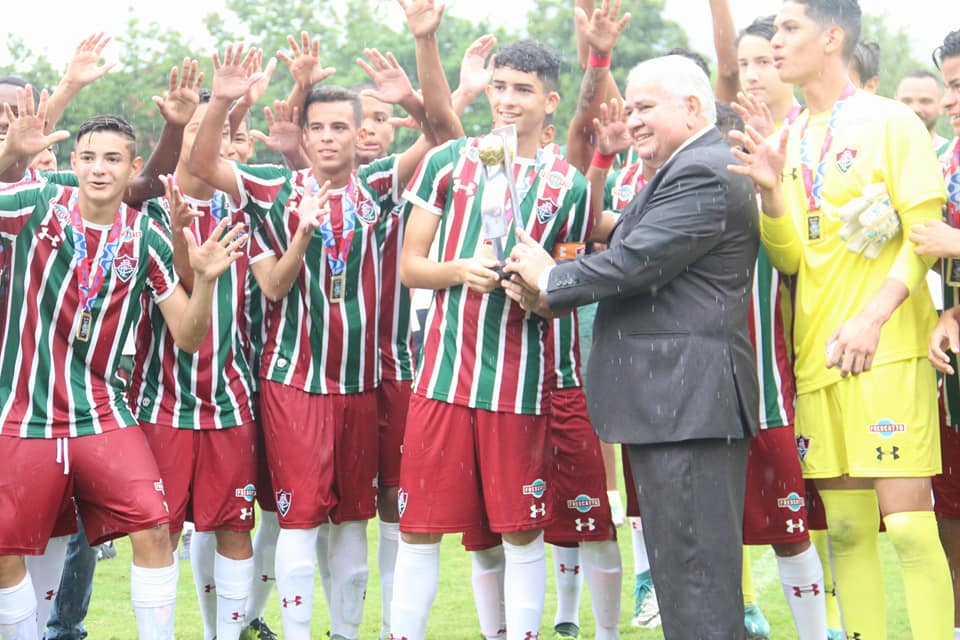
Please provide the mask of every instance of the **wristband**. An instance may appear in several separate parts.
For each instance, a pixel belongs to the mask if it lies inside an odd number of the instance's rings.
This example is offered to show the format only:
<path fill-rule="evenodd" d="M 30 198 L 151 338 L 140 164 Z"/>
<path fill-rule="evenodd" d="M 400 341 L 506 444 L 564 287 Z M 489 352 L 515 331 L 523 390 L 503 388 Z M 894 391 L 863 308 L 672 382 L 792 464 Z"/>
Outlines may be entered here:
<path fill-rule="evenodd" d="M 607 170 L 611 168 L 615 159 L 616 155 L 605 155 L 595 150 L 593 157 L 591 161 L 591 166 L 600 169 Z"/>
<path fill-rule="evenodd" d="M 602 69 L 609 68 L 611 63 L 611 54 L 600 55 L 591 50 L 589 53 L 588 62 L 588 66 L 592 68 L 600 68 Z"/>

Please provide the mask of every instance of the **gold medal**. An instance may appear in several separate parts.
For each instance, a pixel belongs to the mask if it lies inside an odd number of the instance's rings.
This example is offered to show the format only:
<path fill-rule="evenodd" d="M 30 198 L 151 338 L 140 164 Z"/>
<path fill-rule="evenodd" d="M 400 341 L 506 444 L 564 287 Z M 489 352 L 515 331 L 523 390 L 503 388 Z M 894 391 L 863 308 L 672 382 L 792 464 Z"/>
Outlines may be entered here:
<path fill-rule="evenodd" d="M 808 240 L 812 242 L 820 240 L 822 236 L 821 223 L 821 215 L 807 215 L 806 219 L 807 227 Z"/>
<path fill-rule="evenodd" d="M 345 286 L 345 277 L 342 273 L 335 275 L 331 275 L 330 282 L 329 301 L 332 303 L 338 303 L 343 302 Z"/>
<path fill-rule="evenodd" d="M 952 258 L 946 258 L 943 262 L 943 277 L 948 286 L 955 287 L 960 287 L 960 259 Z"/>
<path fill-rule="evenodd" d="M 80 318 L 76 333 L 76 339 L 83 342 L 88 342 L 89 340 L 92 327 L 92 314 L 88 311 L 81 311 Z"/>

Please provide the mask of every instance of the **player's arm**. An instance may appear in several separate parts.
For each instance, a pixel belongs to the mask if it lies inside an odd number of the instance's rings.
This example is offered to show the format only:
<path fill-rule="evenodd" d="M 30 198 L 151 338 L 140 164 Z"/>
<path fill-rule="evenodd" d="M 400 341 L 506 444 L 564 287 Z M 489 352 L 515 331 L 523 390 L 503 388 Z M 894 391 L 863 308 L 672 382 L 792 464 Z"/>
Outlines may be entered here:
<path fill-rule="evenodd" d="M 213 54 L 214 70 L 213 89 L 209 105 L 199 126 L 188 163 L 190 172 L 208 184 L 228 194 L 236 203 L 241 200 L 240 189 L 232 163 L 220 157 L 219 153 L 223 128 L 232 102 L 246 93 L 259 76 L 252 71 L 255 50 L 249 50 L 244 58 L 244 45 L 227 44 L 222 63 L 218 53 Z"/>
<path fill-rule="evenodd" d="M 14 115 L 13 110 L 9 104 L 3 103 L 3 109 L 10 124 L 5 139 L 0 145 L 0 180 L 13 183 L 21 180 L 26 166 L 35 155 L 50 146 L 68 138 L 69 132 L 61 131 L 45 134 L 45 124 L 49 98 L 46 90 L 41 91 L 39 101 L 35 107 L 32 87 L 28 84 L 26 88 L 16 88 L 18 114 Z M 19 174 L 7 181 L 6 174 L 19 168 Z"/>
<path fill-rule="evenodd" d="M 496 43 L 496 37 L 490 34 L 486 34 L 473 42 L 467 49 L 461 62 L 459 84 L 450 97 L 454 111 L 460 115 L 483 94 L 491 79 L 494 67 L 495 57 L 490 55 Z"/>
<path fill-rule="evenodd" d="M 83 88 L 100 79 L 114 67 L 116 63 L 99 64 L 103 49 L 109 42 L 111 38 L 102 32 L 88 37 L 79 43 L 68 65 L 67 71 L 55 89 L 53 94 L 50 98 L 47 114 L 47 132 L 52 131 L 69 104 Z"/>
<path fill-rule="evenodd" d="M 164 98 L 154 95 L 153 100 L 157 105 L 165 122 L 156 146 L 139 174 L 131 180 L 124 197 L 124 201 L 133 204 L 138 204 L 147 200 L 164 194 L 164 186 L 159 176 L 171 174 L 175 171 L 179 159 L 184 129 L 189 122 L 199 102 L 199 91 L 203 76 L 198 70 L 198 61 L 184 58 L 180 72 L 174 67 L 170 70 L 168 92 Z"/>
<path fill-rule="evenodd" d="M 604 203 L 607 187 L 607 180 L 610 168 L 616 155 L 630 148 L 632 142 L 627 125 L 627 112 L 619 100 L 615 99 L 608 104 L 600 104 L 599 117 L 592 121 L 593 137 L 596 142 L 596 148 L 586 176 L 590 184 L 592 226 L 589 241 L 607 243 L 618 218 L 604 207 Z"/>
<path fill-rule="evenodd" d="M 713 27 L 713 36 L 718 65 L 715 92 L 717 99 L 726 102 L 735 102 L 739 88 L 739 72 L 736 48 L 736 31 L 728 0 L 709 0 L 710 9 Z"/>
<path fill-rule="evenodd" d="M 578 6 L 575 13 L 578 32 L 587 43 L 590 54 L 581 84 L 576 111 L 568 130 L 566 159 L 574 166 L 585 173 L 593 151 L 594 120 L 600 116 L 600 108 L 606 101 L 611 85 L 616 92 L 615 84 L 609 70 L 610 58 L 622 31 L 631 18 L 629 13 L 619 16 L 620 0 L 603 0 L 600 7 L 588 13 Z"/>
<path fill-rule="evenodd" d="M 246 93 L 239 99 L 235 101 L 229 112 L 228 120 L 232 137 L 248 113 L 263 95 L 269 85 L 270 80 L 277 64 L 277 58 L 271 57 L 265 69 L 262 65 L 263 51 L 257 50 L 251 71 L 255 74 L 259 74 L 259 79 L 252 83 Z"/>
<path fill-rule="evenodd" d="M 247 239 L 241 223 L 227 231 L 229 220 L 224 217 L 206 242 L 198 247 L 192 234 L 188 230 L 183 234 L 189 248 L 189 261 L 194 274 L 193 291 L 189 297 L 178 283 L 170 294 L 157 303 L 177 347 L 185 352 L 194 353 L 199 349 L 207 333 L 211 321 L 213 296 L 216 280 L 241 256 L 241 248 Z"/>
<path fill-rule="evenodd" d="M 298 227 L 284 254 L 278 258 L 272 251 L 251 258 L 250 268 L 264 295 L 271 301 L 278 301 L 286 296 L 296 281 L 302 267 L 304 257 L 315 230 L 320 224 L 321 214 L 330 214 L 327 205 L 330 182 L 326 181 L 316 193 L 305 194 L 300 203 L 298 210 Z M 264 250 L 269 246 L 265 224 L 259 228 L 255 239 Z"/>

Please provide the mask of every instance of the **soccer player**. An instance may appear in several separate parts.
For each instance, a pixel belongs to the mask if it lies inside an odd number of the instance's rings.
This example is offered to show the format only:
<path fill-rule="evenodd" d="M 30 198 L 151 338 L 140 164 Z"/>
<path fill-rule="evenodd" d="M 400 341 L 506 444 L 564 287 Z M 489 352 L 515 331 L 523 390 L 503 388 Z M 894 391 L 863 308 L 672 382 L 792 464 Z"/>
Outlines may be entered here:
<path fill-rule="evenodd" d="M 168 518 L 159 471 L 140 429 L 126 429 L 137 424 L 125 401 L 122 382 L 114 375 L 124 342 L 139 312 L 137 300 L 141 294 L 156 298 L 181 349 L 196 351 L 209 328 L 213 282 L 237 257 L 236 250 L 245 239 L 237 228 L 198 247 L 188 239 L 189 260 L 194 271 L 194 291 L 189 298 L 177 282 L 169 239 L 158 226 L 138 210 L 121 203 L 131 177 L 142 168 L 132 129 L 124 120 L 101 115 L 81 125 L 70 161 L 79 183 L 78 189 L 33 180 L 8 189 L 0 196 L 0 233 L 14 243 L 1 357 L 10 379 L 0 396 L 0 446 L 4 447 L 0 495 L 5 512 L 21 514 L 0 530 L 0 622 L 4 638 L 36 638 L 36 600 L 21 556 L 42 552 L 64 497 L 72 492 L 93 544 L 129 533 L 134 552 L 130 591 L 141 638 L 172 638 L 177 574 L 167 531 Z M 66 132 L 43 135 L 47 99 L 44 92 L 35 111 L 31 89 L 18 91 L 18 117 L 6 106 L 7 117 L 13 121 L 0 154 L 0 171 L 66 137 Z"/>
<path fill-rule="evenodd" d="M 393 636 L 422 640 L 438 580 L 440 539 L 443 533 L 476 529 L 484 516 L 492 530 L 503 535 L 507 638 L 537 637 L 545 593 L 545 562 L 542 529 L 554 516 L 549 470 L 547 404 L 552 375 L 544 360 L 550 356 L 552 339 L 543 320 L 529 316 L 503 294 L 493 247 L 483 242 L 481 204 L 484 188 L 477 138 L 462 138 L 437 148 L 429 154 L 404 195 L 413 206 L 401 255 L 401 277 L 407 286 L 436 290 L 427 321 L 421 369 L 417 373 L 404 442 L 400 488 L 401 541 L 397 561 L 392 616 Z M 514 219 L 550 247 L 559 242 L 583 242 L 589 232 L 589 191 L 585 179 L 562 159 L 538 152 L 545 114 L 554 112 L 559 100 L 556 88 L 560 59 L 541 43 L 522 41 L 499 49 L 488 94 L 495 126 L 516 125 L 518 139 L 513 173 L 519 172 L 520 209 Z M 440 234 L 438 263 L 427 258 L 438 229 Z M 503 459 L 504 450 L 525 451 L 524 457 Z M 514 237 L 508 233 L 504 249 L 508 252 Z"/>
<path fill-rule="evenodd" d="M 270 304 L 268 310 L 269 337 L 262 356 L 260 400 L 268 458 L 281 526 L 277 547 L 277 578 L 286 638 L 308 638 L 313 594 L 313 557 L 318 526 L 330 518 L 333 523 L 330 536 L 332 638 L 357 638 L 366 583 L 366 522 L 375 511 L 377 460 L 376 387 L 379 383 L 376 350 L 380 258 L 374 231 L 396 204 L 400 183 L 407 180 L 430 143 L 422 141 L 400 156 L 389 157 L 355 172 L 355 155 L 361 113 L 356 94 L 334 86 L 311 91 L 303 108 L 302 139 L 312 168 L 296 172 L 273 166 L 250 167 L 221 160 L 209 146 L 217 139 L 231 101 L 243 94 L 252 77 L 231 46 L 222 65 L 217 58 L 213 96 L 192 151 L 191 169 L 251 213 L 265 218 L 252 249 L 251 268 Z M 408 112 L 424 112 L 403 71 L 393 62 L 377 69 L 379 88 L 392 84 Z M 419 48 L 436 49 L 435 24 L 410 23 Z M 314 212 L 313 194 L 330 182 L 330 208 Z M 432 67 L 420 69 L 420 76 L 440 79 L 439 52 L 433 51 Z M 424 91 L 442 99 L 447 89 L 427 82 Z"/>
<path fill-rule="evenodd" d="M 956 602 L 960 596 L 960 467 L 960 387 L 957 375 L 957 354 L 960 350 L 958 315 L 960 311 L 957 280 L 951 276 L 960 254 L 960 138 L 960 29 L 948 34 L 934 53 L 934 60 L 941 72 L 945 89 L 940 103 L 950 120 L 955 136 L 940 158 L 948 196 L 944 222 L 928 223 L 912 228 L 910 238 L 917 244 L 917 253 L 942 257 L 943 273 L 947 276 L 944 288 L 945 309 L 930 339 L 929 358 L 932 364 L 944 374 L 941 390 L 941 438 L 943 473 L 933 478 L 934 506 L 940 530 L 940 537 L 950 563 L 953 579 L 955 612 L 954 638 L 960 638 L 960 605 Z"/>
<path fill-rule="evenodd" d="M 734 151 L 743 164 L 731 169 L 751 176 L 760 189 L 762 238 L 775 268 L 797 277 L 794 331 L 797 382 L 796 429 L 804 477 L 815 478 L 827 513 L 839 596 L 847 634 L 880 639 L 886 636 L 884 597 L 877 546 L 878 506 L 903 570 L 909 619 L 914 637 L 948 638 L 953 608 L 949 570 L 939 541 L 930 496 L 930 477 L 941 470 L 935 378 L 922 360 L 935 315 L 927 288 L 921 284 L 931 261 L 917 257 L 903 234 L 879 232 L 865 254 L 850 250 L 839 209 L 881 180 L 890 196 L 872 211 L 881 222 L 907 227 L 938 218 L 944 191 L 923 125 L 903 105 L 853 89 L 846 71 L 860 32 L 860 11 L 856 0 L 787 0 L 778 13 L 772 46 L 781 79 L 799 85 L 808 108 L 788 127 L 766 141 L 753 129 L 740 137 L 746 151 Z"/>
<path fill-rule="evenodd" d="M 874 41 L 861 41 L 857 43 L 848 67 L 848 72 L 851 80 L 856 87 L 874 94 L 878 91 L 880 55 L 879 44 Z"/>
<path fill-rule="evenodd" d="M 939 158 L 946 152 L 950 140 L 939 135 L 936 131 L 936 125 L 942 109 L 941 102 L 943 98 L 943 91 L 940 79 L 933 73 L 924 69 L 918 69 L 906 73 L 899 82 L 896 88 L 894 98 L 911 108 L 924 124 L 932 139 L 934 148 Z"/>

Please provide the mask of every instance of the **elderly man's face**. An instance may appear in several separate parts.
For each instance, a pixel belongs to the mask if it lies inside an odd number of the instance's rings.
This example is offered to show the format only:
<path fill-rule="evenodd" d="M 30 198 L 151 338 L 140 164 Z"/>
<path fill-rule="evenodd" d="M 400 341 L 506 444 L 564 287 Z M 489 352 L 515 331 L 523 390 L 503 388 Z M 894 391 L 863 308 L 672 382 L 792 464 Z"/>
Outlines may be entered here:
<path fill-rule="evenodd" d="M 694 98 L 681 98 L 670 92 L 657 81 L 645 81 L 641 79 L 628 83 L 626 88 L 625 107 L 628 118 L 627 124 L 634 141 L 634 148 L 646 166 L 659 169 L 682 144 L 701 127 L 697 125 L 698 106 Z"/>

